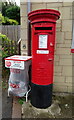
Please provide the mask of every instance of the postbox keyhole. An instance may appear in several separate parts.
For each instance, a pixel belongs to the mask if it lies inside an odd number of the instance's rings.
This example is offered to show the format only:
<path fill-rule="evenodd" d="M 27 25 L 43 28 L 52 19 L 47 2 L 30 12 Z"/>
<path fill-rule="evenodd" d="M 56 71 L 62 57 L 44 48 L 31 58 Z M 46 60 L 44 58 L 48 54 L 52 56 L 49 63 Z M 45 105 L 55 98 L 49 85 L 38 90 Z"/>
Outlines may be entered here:
<path fill-rule="evenodd" d="M 51 42 L 50 41 L 50 46 L 53 47 L 55 45 Z"/>

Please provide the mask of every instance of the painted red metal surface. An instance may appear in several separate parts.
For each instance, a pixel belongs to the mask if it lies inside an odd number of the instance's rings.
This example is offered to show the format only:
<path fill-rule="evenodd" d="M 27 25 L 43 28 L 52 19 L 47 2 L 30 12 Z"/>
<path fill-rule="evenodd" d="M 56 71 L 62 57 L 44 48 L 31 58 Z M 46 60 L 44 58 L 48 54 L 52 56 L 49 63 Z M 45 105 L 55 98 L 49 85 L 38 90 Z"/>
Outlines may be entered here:
<path fill-rule="evenodd" d="M 56 20 L 58 20 L 60 15 L 60 13 L 58 11 L 49 9 L 41 9 L 39 10 L 33 11 L 28 14 L 28 17 L 31 22 L 32 26 L 32 83 L 40 85 L 48 85 L 53 83 L 53 79 L 54 63 L 54 55 L 55 39 L 56 24 Z"/>
<path fill-rule="evenodd" d="M 57 18 L 58 20 L 60 15 L 59 11 L 51 9 L 39 9 L 41 10 L 36 10 L 29 13 L 28 16 L 28 17 L 31 21 L 31 23 L 35 23 L 39 22 L 39 23 L 44 21 L 45 23 L 45 21 L 52 22 L 56 22 Z"/>
<path fill-rule="evenodd" d="M 71 49 L 71 53 L 74 53 L 74 49 Z"/>

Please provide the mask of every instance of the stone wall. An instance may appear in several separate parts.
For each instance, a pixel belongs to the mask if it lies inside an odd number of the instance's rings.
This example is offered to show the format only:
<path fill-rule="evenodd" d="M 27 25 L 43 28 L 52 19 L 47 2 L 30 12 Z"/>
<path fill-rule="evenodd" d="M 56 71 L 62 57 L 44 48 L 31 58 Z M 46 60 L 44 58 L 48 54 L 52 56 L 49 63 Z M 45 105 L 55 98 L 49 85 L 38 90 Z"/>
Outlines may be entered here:
<path fill-rule="evenodd" d="M 43 2 L 35 3 L 37 2 L 32 2 L 31 5 L 31 10 L 44 9 L 52 9 L 59 10 L 61 14 L 61 16 L 59 20 L 57 21 L 56 38 L 55 54 L 55 58 L 54 65 L 55 65 L 54 70 L 54 80 L 53 91 L 56 92 L 70 92 L 71 94 L 72 90 L 72 55 L 70 51 L 71 47 L 72 33 L 72 3 L 70 2 Z M 22 40 L 21 45 L 21 54 L 23 55 L 27 55 L 27 39 L 28 41 L 27 34 L 27 21 L 28 23 L 27 16 L 27 3 L 23 2 L 21 2 L 21 36 Z M 24 50 L 23 45 L 26 45 L 26 47 Z"/>

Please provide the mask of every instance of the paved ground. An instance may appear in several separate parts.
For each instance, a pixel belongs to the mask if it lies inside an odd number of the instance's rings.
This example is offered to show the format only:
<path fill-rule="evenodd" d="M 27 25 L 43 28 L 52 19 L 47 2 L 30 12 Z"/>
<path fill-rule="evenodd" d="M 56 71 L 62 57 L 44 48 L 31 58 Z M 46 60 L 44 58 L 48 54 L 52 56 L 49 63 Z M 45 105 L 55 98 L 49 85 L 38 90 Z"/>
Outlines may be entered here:
<path fill-rule="evenodd" d="M 2 95 L 1 86 L 0 88 L 0 120 L 1 120 L 2 116 Z"/>
<path fill-rule="evenodd" d="M 9 76 L 4 75 L 7 76 L 5 78 L 1 78 L 2 86 L 2 92 L 0 89 L 0 92 L 2 95 L 1 94 L 2 98 L 0 96 L 0 109 L 1 107 L 0 116 L 1 114 L 0 119 L 2 115 L 2 119 L 8 119 L 9 117 L 9 119 L 13 118 L 17 119 L 15 118 L 21 118 L 21 108 L 22 108 L 18 101 L 18 98 L 14 97 L 10 95 L 10 97 L 8 97 L 8 82 Z"/>
<path fill-rule="evenodd" d="M 13 102 L 13 98 L 12 97 L 8 97 L 8 91 L 7 93 L 8 89 L 8 85 L 7 80 L 8 82 L 8 76 L 5 77 L 7 78 L 2 78 L 2 119 L 7 118 L 12 118 L 12 110 Z"/>
<path fill-rule="evenodd" d="M 18 103 L 20 102 L 18 102 L 19 100 L 20 99 L 14 96 L 13 99 L 13 103 L 12 114 L 12 118 L 15 118 L 15 119 L 16 120 L 17 117 L 19 119 L 21 119 L 22 109 L 22 105 Z"/>
<path fill-rule="evenodd" d="M 2 55 L 0 50 L 0 120 L 1 120 L 2 116 L 2 84 L 1 86 L 2 82 L 2 66 L 1 68 L 2 64 L 2 59 L 1 55 Z M 0 47 L 1 47 L 1 46 L 0 45 Z"/>
<path fill-rule="evenodd" d="M 72 110 L 73 112 L 72 99 L 72 95 L 67 95 L 63 94 L 61 97 L 61 93 L 58 97 L 58 93 L 57 95 L 54 95 L 53 98 L 53 102 L 51 106 L 46 109 L 40 109 L 33 107 L 30 103 L 30 102 L 29 100 L 27 104 L 25 101 L 22 107 L 22 118 L 25 118 L 23 119 L 28 118 L 72 118 L 73 117 L 73 113 Z M 74 96 L 73 97 L 74 99 Z"/>
<path fill-rule="evenodd" d="M 21 104 L 19 104 L 18 99 L 17 97 L 13 97 L 13 96 L 8 97 L 7 88 L 3 88 L 2 93 L 2 120 L 4 119 L 4 118 L 8 120 L 8 118 L 11 120 L 13 118 L 15 118 L 15 119 L 16 120 L 16 118 L 20 118 L 21 118 L 21 112 L 22 114 L 21 110 L 22 106 L 21 108 Z"/>
<path fill-rule="evenodd" d="M 24 104 L 22 106 L 22 118 L 25 118 L 23 119 L 28 118 L 72 118 L 74 115 L 74 108 L 73 110 L 74 106 L 74 96 L 65 94 L 54 94 L 53 97 L 53 102 L 50 108 L 49 106 L 47 109 L 38 109 L 34 107 L 30 104 L 30 101 L 26 102 L 28 103 L 24 102 Z M 2 95 L 2 118 L 8 118 L 6 119 L 10 118 L 11 120 L 12 116 L 14 118 L 19 118 L 19 115 L 21 118 L 21 105 L 18 104 L 18 99 L 14 98 L 14 102 L 12 98 L 13 97 L 7 97 L 7 87 L 5 88 L 3 88 Z M 1 106 L 1 96 L 0 98 L 0 108 Z M 0 115 L 1 117 L 1 113 L 0 111 Z M 5 85 L 2 86 L 5 87 Z M 0 92 L 1 94 L 1 90 Z"/>
<path fill-rule="evenodd" d="M 13 102 L 12 99 L 13 101 L 12 97 L 7 97 L 7 89 L 4 89 L 2 92 L 2 118 L 12 118 L 12 104 Z"/>
<path fill-rule="evenodd" d="M 22 106 L 22 112 L 21 109 L 21 105 L 18 104 L 18 98 L 14 97 L 14 101 L 13 102 L 12 97 L 8 98 L 7 95 L 7 89 L 3 89 L 2 96 L 2 118 L 11 118 L 9 119 L 14 118 L 19 118 L 19 114 L 21 118 L 21 114 L 22 114 L 22 118 L 25 118 L 23 119 L 28 118 L 72 118 L 74 116 L 73 112 L 74 113 L 73 107 L 74 107 L 73 101 L 74 97 L 74 96 L 70 95 L 64 95 L 66 94 L 60 95 L 62 94 L 58 95 L 59 94 L 53 95 L 53 102 L 51 106 L 46 109 L 40 109 L 33 107 L 30 103 L 30 101 L 27 102 L 27 104 L 24 100 L 24 104 Z"/>
<path fill-rule="evenodd" d="M 18 102 L 18 99 L 16 99 L 13 97 L 12 96 L 8 97 L 8 93 L 7 92 L 8 87 L 7 84 L 8 86 L 7 80 L 8 82 L 9 76 L 8 77 L 7 72 L 4 72 L 3 75 L 5 78 L 2 79 L 2 62 L 1 51 L 0 53 L 0 120 L 2 119 L 3 120 L 12 120 L 10 119 L 15 118 L 15 119 L 16 120 L 16 118 L 18 118 L 22 117 L 21 116 L 21 106 Z"/>

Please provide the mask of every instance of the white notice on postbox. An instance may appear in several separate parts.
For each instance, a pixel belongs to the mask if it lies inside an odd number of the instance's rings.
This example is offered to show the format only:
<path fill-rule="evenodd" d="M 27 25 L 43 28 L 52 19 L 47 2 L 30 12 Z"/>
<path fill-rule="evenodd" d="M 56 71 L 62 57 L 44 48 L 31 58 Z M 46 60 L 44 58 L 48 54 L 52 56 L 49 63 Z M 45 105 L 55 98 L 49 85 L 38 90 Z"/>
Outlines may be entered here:
<path fill-rule="evenodd" d="M 17 61 L 9 60 L 5 60 L 5 67 L 10 68 L 18 69 L 22 69 L 23 71 L 24 67 L 24 61 Z"/>
<path fill-rule="evenodd" d="M 49 51 L 47 50 L 37 50 L 37 54 L 49 54 Z"/>
<path fill-rule="evenodd" d="M 47 39 L 48 35 L 39 35 L 39 48 L 45 48 L 46 50 L 47 46 Z"/>

